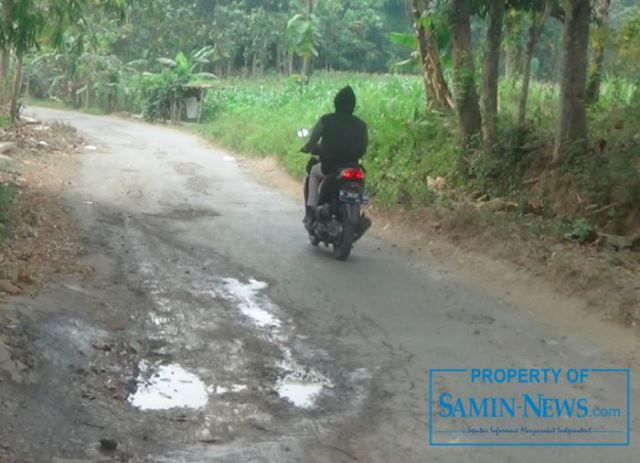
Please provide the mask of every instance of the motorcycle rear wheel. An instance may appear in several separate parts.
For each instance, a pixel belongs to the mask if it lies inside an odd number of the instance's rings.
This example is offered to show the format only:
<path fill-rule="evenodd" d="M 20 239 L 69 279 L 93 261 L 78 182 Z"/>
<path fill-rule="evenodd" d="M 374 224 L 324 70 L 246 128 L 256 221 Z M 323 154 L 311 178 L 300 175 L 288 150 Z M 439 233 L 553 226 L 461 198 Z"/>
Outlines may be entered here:
<path fill-rule="evenodd" d="M 342 232 L 341 237 L 339 242 L 333 244 L 333 253 L 335 258 L 340 261 L 344 261 L 348 259 L 350 255 L 352 248 L 355 229 L 355 225 L 348 220 L 344 220 L 346 221 L 342 224 Z"/>

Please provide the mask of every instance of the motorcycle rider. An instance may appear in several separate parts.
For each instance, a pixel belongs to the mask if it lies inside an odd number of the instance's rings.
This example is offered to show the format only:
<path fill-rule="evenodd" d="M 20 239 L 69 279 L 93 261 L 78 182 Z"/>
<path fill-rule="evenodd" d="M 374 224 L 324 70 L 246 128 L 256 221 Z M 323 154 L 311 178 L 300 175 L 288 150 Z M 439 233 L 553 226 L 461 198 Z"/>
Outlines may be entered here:
<path fill-rule="evenodd" d="M 319 187 L 325 176 L 336 173 L 340 168 L 353 164 L 357 164 L 366 152 L 368 141 L 368 131 L 365 122 L 353 115 L 356 104 L 356 96 L 351 86 L 346 86 L 339 91 L 334 99 L 335 112 L 323 115 L 313 128 L 309 141 L 301 150 L 304 152 L 318 155 L 320 162 L 312 166 L 309 171 L 308 190 L 308 196 L 306 205 L 305 224 L 310 225 L 315 215 L 315 211 L 319 201 Z"/>

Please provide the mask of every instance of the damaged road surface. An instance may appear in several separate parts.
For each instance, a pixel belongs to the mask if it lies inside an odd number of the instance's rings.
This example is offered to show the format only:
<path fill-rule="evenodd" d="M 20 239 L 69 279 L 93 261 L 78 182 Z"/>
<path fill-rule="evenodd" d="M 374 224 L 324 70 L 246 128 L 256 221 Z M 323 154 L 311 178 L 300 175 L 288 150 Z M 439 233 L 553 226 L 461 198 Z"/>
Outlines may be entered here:
<path fill-rule="evenodd" d="M 93 277 L 65 277 L 35 298 L 15 298 L 4 308 L 0 347 L 0 416 L 0 462 L 130 461 L 135 462 L 538 462 L 637 462 L 638 445 L 622 449 L 544 449 L 529 449 L 461 448 L 429 448 L 427 436 L 427 372 L 429 368 L 513 367 L 550 366 L 629 367 L 595 340 L 567 333 L 468 285 L 444 268 L 404 254 L 373 238 L 364 239 L 349 263 L 336 262 L 328 252 L 307 245 L 299 205 L 282 194 L 260 185 L 241 170 L 234 158 L 186 133 L 125 120 L 38 109 L 37 117 L 72 124 L 93 144 L 79 159 L 81 166 L 64 199 L 84 229 L 85 263 L 96 269 Z M 637 373 L 633 371 L 632 394 L 637 393 Z M 637 427 L 636 411 L 630 424 Z"/>

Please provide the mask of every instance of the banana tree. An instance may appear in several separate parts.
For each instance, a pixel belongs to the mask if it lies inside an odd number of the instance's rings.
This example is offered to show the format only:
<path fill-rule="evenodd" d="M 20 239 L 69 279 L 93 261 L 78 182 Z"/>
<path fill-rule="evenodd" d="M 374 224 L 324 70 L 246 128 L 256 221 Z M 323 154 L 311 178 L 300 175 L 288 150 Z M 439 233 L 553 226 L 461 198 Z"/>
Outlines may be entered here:
<path fill-rule="evenodd" d="M 15 55 L 16 63 L 15 78 L 11 96 L 10 115 L 11 120 L 15 121 L 16 117 L 17 101 L 21 91 L 22 81 L 22 65 L 25 54 L 32 48 L 38 48 L 45 43 L 54 48 L 60 47 L 63 43 L 66 31 L 76 26 L 87 26 L 85 19 L 89 8 L 93 8 L 96 3 L 89 0 L 6 0 L 2 3 L 7 7 L 5 11 L 8 15 L 0 32 L 0 46 L 5 49 L 12 49 Z M 99 3 L 100 8 L 112 13 L 117 12 L 122 16 L 132 0 L 104 0 Z"/>
<path fill-rule="evenodd" d="M 147 112 L 148 118 L 165 117 L 167 110 L 172 123 L 176 123 L 182 111 L 182 100 L 186 95 L 187 87 L 210 84 L 217 78 L 213 73 L 198 71 L 203 65 L 211 63 L 211 58 L 215 52 L 215 48 L 211 46 L 206 46 L 187 55 L 180 51 L 174 59 L 163 57 L 156 60 L 168 69 L 152 77 L 156 83 L 148 95 L 148 105 L 152 110 Z"/>
<path fill-rule="evenodd" d="M 10 118 L 11 122 L 15 122 L 17 115 L 17 107 L 18 97 L 21 91 L 22 79 L 22 67 L 24 55 L 33 47 L 38 46 L 38 40 L 45 27 L 45 19 L 35 0 L 21 0 L 12 4 L 10 15 L 11 21 L 3 27 L 2 43 L 13 48 L 16 59 L 15 79 L 11 95 L 10 108 Z"/>
<path fill-rule="evenodd" d="M 316 18 L 310 12 L 305 15 L 299 13 L 290 19 L 287 25 L 287 36 L 289 44 L 289 51 L 291 55 L 295 54 L 303 58 L 302 74 L 304 81 L 308 82 L 310 75 L 311 57 L 318 56 L 318 52 L 316 48 L 318 36 Z"/>
<path fill-rule="evenodd" d="M 212 63 L 211 57 L 215 54 L 215 47 L 211 46 L 205 46 L 186 56 L 183 52 L 179 52 L 174 59 L 163 57 L 157 59 L 157 62 L 167 67 L 178 77 L 186 83 L 195 80 L 207 80 L 216 79 L 216 75 L 212 73 L 199 71 L 203 66 Z"/>

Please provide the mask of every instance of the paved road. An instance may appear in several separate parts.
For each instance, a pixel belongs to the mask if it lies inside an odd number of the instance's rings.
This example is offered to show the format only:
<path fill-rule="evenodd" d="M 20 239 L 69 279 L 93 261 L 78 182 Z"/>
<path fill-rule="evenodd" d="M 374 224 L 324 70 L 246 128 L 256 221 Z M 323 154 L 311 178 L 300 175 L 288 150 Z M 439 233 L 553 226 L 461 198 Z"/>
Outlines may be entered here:
<path fill-rule="evenodd" d="M 358 244 L 349 262 L 336 262 L 326 250 L 310 247 L 302 230 L 300 205 L 279 192 L 260 185 L 243 172 L 234 158 L 191 135 L 167 128 L 118 119 L 38 109 L 38 117 L 72 123 L 97 149 L 83 152 L 79 171 L 65 198 L 86 232 L 87 259 L 97 270 L 95 281 L 84 285 L 68 278 L 27 305 L 41 315 L 33 321 L 32 333 L 42 356 L 40 383 L 28 390 L 24 406 L 0 437 L 28 430 L 33 439 L 14 438 L 10 446 L 28 461 L 51 461 L 50 457 L 99 460 L 95 443 L 102 437 L 113 436 L 130 461 L 315 462 L 546 462 L 634 462 L 640 459 L 636 433 L 629 448 L 429 447 L 428 442 L 428 370 L 432 368 L 628 368 L 601 344 L 556 328 L 467 284 L 452 271 L 416 256 L 408 255 L 369 235 Z M 597 377 L 584 386 L 558 386 L 562 396 L 585 396 L 593 403 L 621 405 L 625 401 L 624 376 Z M 433 394 L 468 390 L 458 377 L 435 375 Z M 459 444 L 474 440 L 474 435 L 449 433 L 436 435 L 436 441 Z M 460 419 L 433 425 L 463 429 L 480 421 Z M 631 395 L 638 397 L 638 373 L 632 370 Z M 637 406 L 632 412 L 631 427 L 638 427 Z"/>

